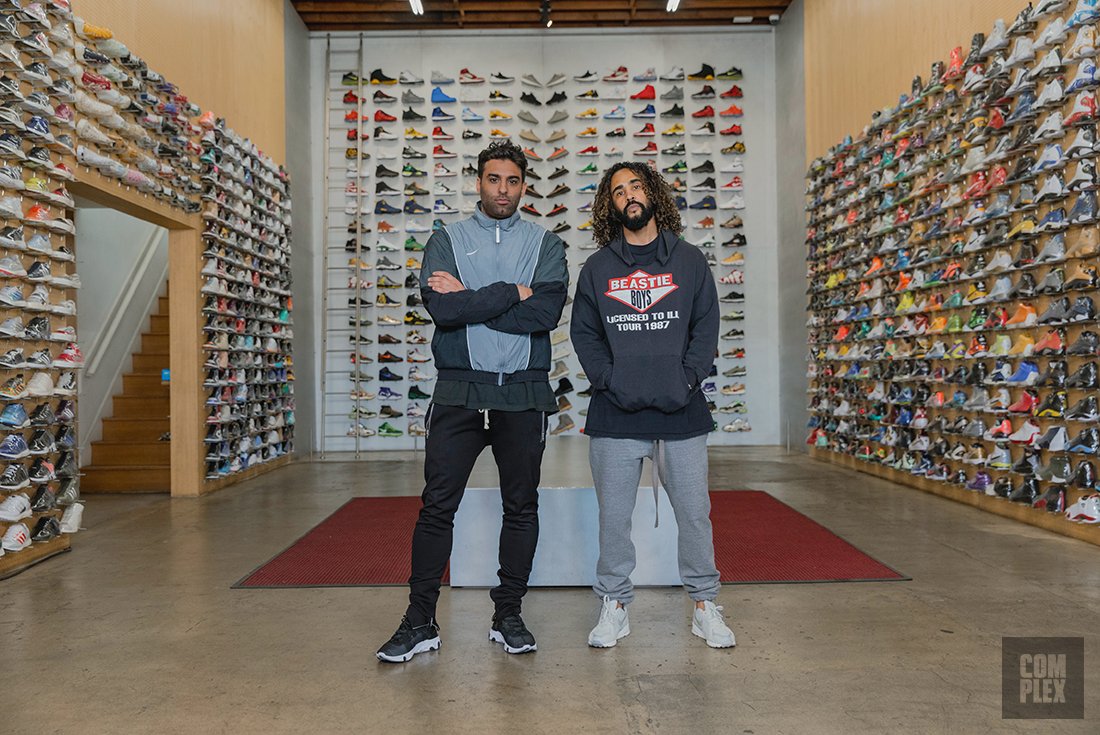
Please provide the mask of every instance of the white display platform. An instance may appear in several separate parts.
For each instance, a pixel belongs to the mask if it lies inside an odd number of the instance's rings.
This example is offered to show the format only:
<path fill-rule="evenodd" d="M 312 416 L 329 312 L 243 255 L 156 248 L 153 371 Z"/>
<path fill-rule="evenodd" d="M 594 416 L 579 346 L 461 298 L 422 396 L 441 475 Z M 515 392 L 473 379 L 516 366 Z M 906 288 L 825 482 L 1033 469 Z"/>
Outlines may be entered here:
<path fill-rule="evenodd" d="M 598 550 L 598 508 L 594 488 L 540 488 L 540 535 L 529 583 L 530 587 L 571 586 L 591 586 L 594 581 Z M 455 587 L 492 587 L 497 585 L 498 551 L 502 509 L 499 488 L 468 488 L 456 515 L 450 569 L 450 586 Z M 677 562 L 677 526 L 671 506 L 663 489 L 659 494 L 660 526 L 654 529 L 654 508 L 652 488 L 640 488 L 633 517 L 632 534 L 636 549 L 637 565 L 631 578 L 636 586 L 677 586 L 681 584 Z"/>

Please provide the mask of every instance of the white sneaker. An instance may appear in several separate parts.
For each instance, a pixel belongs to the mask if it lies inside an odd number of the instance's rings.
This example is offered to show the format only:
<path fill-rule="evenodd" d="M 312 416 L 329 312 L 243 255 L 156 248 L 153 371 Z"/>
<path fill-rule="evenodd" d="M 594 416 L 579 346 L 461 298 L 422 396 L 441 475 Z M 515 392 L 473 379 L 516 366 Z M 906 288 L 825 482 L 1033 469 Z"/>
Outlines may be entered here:
<path fill-rule="evenodd" d="M 693 634 L 706 640 L 707 645 L 713 648 L 728 648 L 736 645 L 735 637 L 733 633 L 725 623 L 722 608 L 716 605 L 711 601 L 705 601 L 703 609 L 695 608 L 693 613 L 692 628 Z"/>
<path fill-rule="evenodd" d="M 1069 58 L 1079 59 L 1090 58 L 1097 55 L 1097 51 L 1095 29 L 1091 26 L 1082 26 L 1079 31 L 1068 55 Z"/>
<path fill-rule="evenodd" d="M 599 620 L 588 636 L 588 646 L 602 648 L 614 647 L 618 640 L 630 634 L 628 614 L 625 607 L 619 607 L 617 601 L 611 600 L 608 596 L 604 596 Z"/>
<path fill-rule="evenodd" d="M 32 515 L 31 505 L 28 498 L 25 494 L 19 493 L 11 495 L 0 504 L 0 521 L 12 522 L 21 520 Z"/>
<path fill-rule="evenodd" d="M 1069 32 L 1065 25 L 1064 20 L 1060 17 L 1056 17 L 1047 25 L 1039 36 L 1036 44 L 1038 48 L 1046 49 L 1061 44 L 1066 38 Z"/>
<path fill-rule="evenodd" d="M 64 513 L 61 520 L 60 526 L 62 533 L 76 533 L 80 528 L 84 506 L 82 503 L 74 503 L 67 508 Z"/>
<path fill-rule="evenodd" d="M 31 545 L 30 532 L 27 526 L 22 523 L 17 523 L 10 526 L 4 534 L 2 538 L 2 548 L 4 551 L 17 552 L 23 550 Z"/>
<path fill-rule="evenodd" d="M 1003 19 L 998 19 L 994 24 L 993 28 L 982 47 L 979 54 L 984 57 L 996 51 L 1006 48 L 1009 44 L 1005 22 Z"/>
<path fill-rule="evenodd" d="M 54 384 L 50 375 L 45 372 L 36 372 L 27 384 L 27 395 L 37 397 L 45 397 L 54 395 Z"/>

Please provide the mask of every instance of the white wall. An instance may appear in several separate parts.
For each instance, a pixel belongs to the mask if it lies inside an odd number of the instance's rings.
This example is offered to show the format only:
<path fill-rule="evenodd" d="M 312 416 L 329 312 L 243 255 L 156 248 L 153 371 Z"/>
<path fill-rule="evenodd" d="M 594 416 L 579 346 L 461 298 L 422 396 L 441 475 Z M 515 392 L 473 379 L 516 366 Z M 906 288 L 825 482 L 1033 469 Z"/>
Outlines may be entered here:
<path fill-rule="evenodd" d="M 777 167 L 778 239 L 778 285 L 780 333 L 779 377 L 780 381 L 780 421 L 784 442 L 789 428 L 791 449 L 806 449 L 803 440 L 808 415 L 806 409 L 806 304 L 805 286 L 806 248 L 804 242 L 806 215 L 804 207 L 806 145 L 805 136 L 805 81 L 803 43 L 804 0 L 795 0 L 784 13 L 776 32 Z"/>
<path fill-rule="evenodd" d="M 286 167 L 290 174 L 292 203 L 292 217 L 291 266 L 293 274 L 294 308 L 293 312 L 294 334 L 293 352 L 295 381 L 295 450 L 299 455 L 309 452 L 316 432 L 315 416 L 317 411 L 316 379 L 317 361 L 313 348 L 319 316 L 314 303 L 314 268 L 319 256 L 313 231 L 313 192 L 310 180 L 312 172 L 312 130 L 310 110 L 310 47 L 308 30 L 288 0 L 284 0 L 285 37 L 286 141 Z"/>
<path fill-rule="evenodd" d="M 78 206 L 76 213 L 76 245 L 77 268 L 83 287 L 78 293 L 78 341 L 85 354 L 85 369 L 80 380 L 78 437 L 80 441 L 82 464 L 91 461 L 88 445 L 101 436 L 101 419 L 111 415 L 111 395 L 122 391 L 122 374 L 131 370 L 131 354 L 140 348 L 141 334 L 148 326 L 148 316 L 156 311 L 157 297 L 165 293 L 168 261 L 167 230 L 110 209 Z"/>
<path fill-rule="evenodd" d="M 435 68 L 454 76 L 464 66 L 485 77 L 498 70 L 517 77 L 516 83 L 501 88 L 516 99 L 511 103 L 474 105 L 482 115 L 495 105 L 514 115 L 521 109 L 519 76 L 529 72 L 544 80 L 559 71 L 570 77 L 561 87 L 571 98 L 564 108 L 572 114 L 582 102 L 571 97 L 589 87 L 606 88 L 607 84 L 583 85 L 571 77 L 590 69 L 602 74 L 624 64 L 633 75 L 652 65 L 660 74 L 675 65 L 691 73 L 704 61 L 722 70 L 734 64 L 744 70 L 742 108 L 746 154 L 744 231 L 748 239 L 745 293 L 746 322 L 722 322 L 722 330 L 745 328 L 748 378 L 717 379 L 718 384 L 745 381 L 752 433 L 712 433 L 712 444 L 780 444 L 778 304 L 775 37 L 772 28 L 728 30 L 708 28 L 575 32 L 457 32 L 422 34 L 365 34 L 361 76 L 380 66 L 393 77 L 405 68 L 427 79 Z M 325 242 L 325 146 L 331 155 L 328 210 L 330 268 L 345 262 L 343 227 L 349 219 L 343 212 L 343 135 L 340 74 L 357 67 L 359 34 L 332 34 L 331 72 L 324 78 L 326 36 L 314 35 L 311 60 L 313 127 L 334 137 L 327 142 L 321 134 L 314 138 L 313 181 L 316 218 L 313 231 L 317 243 Z M 652 139 L 662 148 L 677 140 L 670 138 L 635 138 L 629 134 L 651 121 L 659 131 L 677 121 L 668 119 L 619 121 L 629 131 L 626 138 L 577 139 L 574 134 L 590 124 L 607 129 L 611 122 L 570 119 L 559 125 L 536 128 L 543 136 L 562 126 L 570 136 L 562 143 L 574 152 L 591 143 L 622 148 L 630 160 L 632 151 Z M 591 241 L 588 234 L 575 229 L 588 215 L 574 211 L 591 196 L 573 192 L 562 199 L 573 209 L 568 218 L 574 229 L 564 233 L 574 281 L 581 262 L 592 252 L 578 247 Z M 328 450 L 341 448 L 350 402 L 329 386 Z M 343 271 L 326 278 L 322 254 L 315 265 L 316 307 L 322 315 L 321 290 L 347 280 Z M 326 344 L 319 334 L 315 344 L 317 355 L 327 353 L 346 376 L 348 351 L 344 344 Z M 689 116 L 681 121 L 690 132 L 701 123 L 689 114 L 709 102 L 721 110 L 730 100 L 693 101 L 689 98 L 680 102 Z M 684 237 L 693 242 L 712 235 L 719 243 L 733 234 L 728 230 L 703 231 L 689 228 Z M 415 442 L 406 437 L 399 440 L 366 440 L 369 448 L 412 448 Z M 689 225 L 710 214 L 720 224 L 732 211 L 685 211 L 684 218 Z M 575 171 L 593 159 L 603 168 L 620 159 L 568 157 L 564 162 Z M 481 123 L 478 129 L 506 127 L 519 144 L 518 131 L 530 126 L 517 119 L 503 124 Z M 718 149 L 733 141 L 718 135 L 710 140 L 716 165 L 723 163 Z M 571 175 L 561 179 L 575 189 L 600 178 Z M 572 376 L 581 368 L 574 355 L 568 362 L 574 384 L 579 389 L 586 383 Z M 618 103 L 602 100 L 593 104 L 602 115 Z M 470 148 L 457 139 L 445 146 L 460 153 Z M 536 183 L 544 196 L 557 182 L 544 180 Z M 346 323 L 346 314 L 329 316 L 330 326 Z M 468 162 L 460 158 L 445 162 L 455 171 Z M 463 124 L 459 121 L 445 125 L 449 131 L 460 134 Z M 388 127 L 399 135 L 407 125 L 399 120 Z M 414 88 L 421 96 L 430 97 L 431 84 Z M 721 93 L 732 83 L 717 81 L 711 84 Z M 690 82 L 684 85 L 687 96 L 702 85 Z M 458 98 L 461 86 L 455 83 L 445 90 Z M 533 201 L 543 213 L 550 206 L 545 199 Z M 326 94 L 334 114 L 324 119 Z M 629 114 L 640 108 L 638 102 L 625 102 Z M 682 138 L 690 151 L 700 138 Z M 673 103 L 656 100 L 658 114 Z M 533 90 L 542 101 L 554 90 Z M 550 115 L 547 106 L 535 115 L 544 121 Z M 688 156 L 689 167 L 702 162 L 702 157 Z M 673 162 L 667 155 L 658 157 L 660 167 Z M 417 111 L 430 112 L 432 104 L 415 105 Z M 714 174 L 720 186 L 732 175 Z M 459 176 L 448 183 L 459 189 L 464 181 Z M 391 105 L 389 111 L 399 116 L 404 106 Z M 403 88 L 393 86 L 385 91 L 399 96 Z M 545 144 L 534 147 L 545 155 L 552 148 Z M 733 417 L 715 414 L 721 426 Z M 473 142 L 479 149 L 489 142 L 488 137 Z M 728 118 L 712 118 L 716 125 L 729 124 Z M 689 204 L 704 194 L 688 192 Z M 714 248 L 719 260 L 731 251 Z M 629 82 L 627 95 L 643 85 Z M 721 359 L 719 371 L 736 363 Z M 737 343 L 721 341 L 723 352 Z M 552 164 L 542 162 L 537 169 L 552 170 Z M 434 124 L 429 120 L 422 125 L 429 134 Z M 364 180 L 372 193 L 375 182 L 373 178 Z M 579 429 L 584 418 L 572 412 Z M 378 86 L 364 89 L 368 99 Z M 573 395 L 575 409 L 585 404 Z M 658 82 L 658 93 L 671 85 Z M 372 114 L 376 106 L 368 103 L 364 108 Z M 432 159 L 419 163 L 431 170 Z M 719 405 L 733 400 L 718 396 Z M 363 124 L 372 133 L 375 122 Z M 404 143 L 395 141 L 398 154 Z M 422 184 L 430 190 L 432 178 Z"/>

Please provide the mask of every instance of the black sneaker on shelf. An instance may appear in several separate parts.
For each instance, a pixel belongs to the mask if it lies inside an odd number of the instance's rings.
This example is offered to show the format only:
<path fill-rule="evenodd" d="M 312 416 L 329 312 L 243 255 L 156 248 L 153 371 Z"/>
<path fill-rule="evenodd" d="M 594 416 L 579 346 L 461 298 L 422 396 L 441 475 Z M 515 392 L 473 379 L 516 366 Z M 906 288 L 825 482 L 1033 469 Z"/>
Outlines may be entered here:
<path fill-rule="evenodd" d="M 534 637 L 524 623 L 521 616 L 517 613 L 498 619 L 494 617 L 489 633 L 489 640 L 503 645 L 506 652 L 510 654 L 521 654 L 537 650 L 537 645 Z"/>
<path fill-rule="evenodd" d="M 387 642 L 375 654 L 380 661 L 395 663 L 407 662 L 416 654 L 439 649 L 441 643 L 438 626 L 432 621 L 420 626 L 412 626 L 406 617 L 403 617 L 399 627 Z"/>

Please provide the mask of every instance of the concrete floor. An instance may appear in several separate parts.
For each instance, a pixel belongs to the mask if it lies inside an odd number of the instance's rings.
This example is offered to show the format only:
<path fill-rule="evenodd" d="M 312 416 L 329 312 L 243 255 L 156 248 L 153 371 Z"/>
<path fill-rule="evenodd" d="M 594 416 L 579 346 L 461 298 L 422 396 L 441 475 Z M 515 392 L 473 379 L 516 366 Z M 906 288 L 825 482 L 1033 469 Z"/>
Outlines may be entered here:
<path fill-rule="evenodd" d="M 419 494 L 421 466 L 414 455 L 391 455 L 365 463 L 301 463 L 203 499 L 171 501 L 162 497 L 91 497 L 74 551 L 0 584 L 0 638 L 5 676 L 0 688 L 0 731 L 14 733 L 499 733 L 981 733 L 990 732 L 1097 733 L 1100 729 L 1100 704 L 1093 688 L 1086 704 L 1086 721 L 1005 721 L 1000 719 L 1000 637 L 1006 635 L 1085 636 L 1087 682 L 1100 682 L 1096 629 L 1100 614 L 1100 549 L 774 448 L 731 448 L 711 451 L 711 487 L 767 490 L 885 563 L 913 577 L 912 582 L 725 587 L 721 598 L 739 641 L 735 650 L 714 651 L 689 633 L 689 602 L 679 589 L 641 589 L 631 610 L 632 634 L 615 649 L 595 651 L 584 644 L 598 608 L 589 590 L 533 591 L 523 612 L 541 647 L 535 655 L 512 657 L 485 640 L 491 606 L 484 590 L 443 591 L 439 610 L 443 649 L 398 666 L 377 664 L 372 653 L 393 631 L 406 604 L 404 588 L 231 591 L 231 584 L 314 526 L 351 496 Z M 555 440 L 543 466 L 545 486 L 589 485 L 585 438 Z M 488 452 L 476 468 L 472 486 L 497 484 Z"/>

